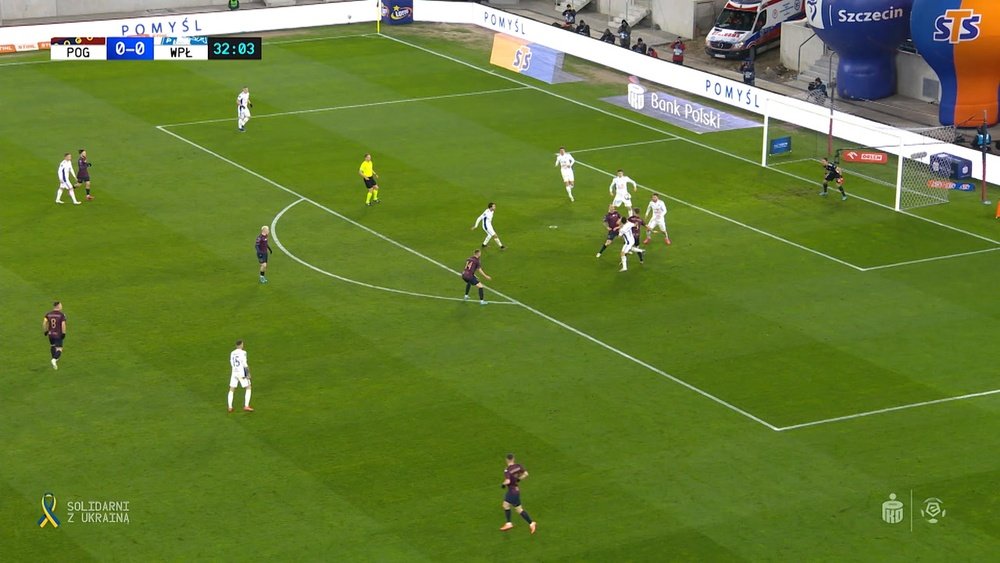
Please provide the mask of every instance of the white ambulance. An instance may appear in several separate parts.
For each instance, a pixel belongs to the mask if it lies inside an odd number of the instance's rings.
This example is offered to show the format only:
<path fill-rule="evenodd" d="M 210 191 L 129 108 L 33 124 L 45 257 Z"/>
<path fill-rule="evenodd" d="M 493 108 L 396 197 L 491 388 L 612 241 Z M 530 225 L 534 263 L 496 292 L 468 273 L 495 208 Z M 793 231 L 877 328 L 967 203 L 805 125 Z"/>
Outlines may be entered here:
<path fill-rule="evenodd" d="M 804 0 L 729 0 L 706 39 L 706 52 L 713 57 L 725 59 L 745 59 L 775 47 L 779 45 L 781 22 L 805 17 Z"/>

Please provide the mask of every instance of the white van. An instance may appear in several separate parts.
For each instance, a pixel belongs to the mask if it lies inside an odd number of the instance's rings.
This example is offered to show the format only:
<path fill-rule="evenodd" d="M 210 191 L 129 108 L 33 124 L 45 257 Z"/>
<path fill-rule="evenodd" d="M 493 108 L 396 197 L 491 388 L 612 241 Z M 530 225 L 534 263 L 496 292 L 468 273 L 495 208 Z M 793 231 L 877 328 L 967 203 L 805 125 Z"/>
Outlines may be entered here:
<path fill-rule="evenodd" d="M 804 17 L 804 0 L 729 0 L 706 39 L 706 52 L 713 57 L 727 59 L 742 59 L 749 58 L 779 45 L 781 22 Z"/>

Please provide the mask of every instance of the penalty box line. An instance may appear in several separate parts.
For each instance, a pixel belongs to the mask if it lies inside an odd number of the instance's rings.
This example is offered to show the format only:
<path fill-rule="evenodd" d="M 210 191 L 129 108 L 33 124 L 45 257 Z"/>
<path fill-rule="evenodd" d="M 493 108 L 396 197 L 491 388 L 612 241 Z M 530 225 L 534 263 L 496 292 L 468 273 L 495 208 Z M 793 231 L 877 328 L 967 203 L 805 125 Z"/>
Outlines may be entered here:
<path fill-rule="evenodd" d="M 483 68 L 462 60 L 404 40 L 383 34 L 378 34 L 381 37 L 456 63 L 489 75 L 495 76 L 567 102 L 664 135 L 672 135 L 671 133 L 648 124 L 574 99 L 569 97 L 511 77 L 492 70 Z M 963 229 L 906 211 L 898 211 L 903 215 L 947 229 L 1000 246 L 1000 241 L 995 240 Z M 759 161 L 744 157 L 687 137 L 677 136 L 677 139 L 705 149 L 761 168 Z M 779 168 L 765 167 L 769 170 L 804 182 L 808 185 L 816 185 L 815 181 Z M 852 198 L 896 212 L 893 207 L 864 197 L 852 194 Z"/>
<path fill-rule="evenodd" d="M 657 193 L 662 197 L 681 204 L 743 228 L 801 250 L 805 251 L 861 272 L 866 271 L 861 267 L 782 237 L 705 208 L 637 183 L 637 186 L 652 193 Z M 578 160 L 577 164 L 609 176 L 614 176 L 614 174 Z"/>
<path fill-rule="evenodd" d="M 379 34 L 384 38 L 450 61 L 474 70 L 502 78 L 514 83 L 563 100 L 664 135 L 671 135 L 670 133 L 647 124 L 597 107 L 510 77 L 419 45 L 391 36 Z M 691 389 L 775 431 L 780 431 L 803 427 L 801 425 L 779 428 L 728 403 L 671 376 L 660 373 L 670 379 Z M 913 408 L 927 404 L 937 404 L 933 402 L 925 402 L 853 415 L 843 418 L 827 419 L 804 424 L 815 425 L 884 413 L 905 408 Z M 999 242 L 965 230 L 907 212 L 900 212 L 905 215 L 986 241 L 999 245 Z M 678 137 L 678 139 L 726 156 L 758 166 L 760 163 L 685 137 Z M 770 168 L 776 172 L 812 184 L 808 179 L 777 168 Z M 856 198 L 887 209 L 893 208 L 865 198 Z M 651 367 L 655 371 L 659 371 Z"/>
<path fill-rule="evenodd" d="M 366 103 L 305 109 L 254 115 L 252 119 L 258 119 L 327 112 L 355 109 L 360 109 L 380 106 L 411 103 L 456 98 L 503 93 L 529 89 L 526 87 L 506 88 L 429 96 L 400 99 Z M 227 117 L 159 125 L 156 128 L 166 128 L 226 122 L 235 120 L 235 117 Z"/>
<path fill-rule="evenodd" d="M 932 405 L 1000 394 L 1000 389 L 993 390 L 921 402 L 902 405 L 825 419 L 782 427 L 773 429 L 779 432 L 817 426 L 832 423 L 856 419 L 886 413 L 910 409 Z"/>
<path fill-rule="evenodd" d="M 545 313 L 491 287 L 495 294 L 554 324 L 615 354 L 698 394 L 773 431 L 778 431 L 778 427 L 736 406 L 627 353 L 583 331 L 565 323 Z M 454 274 L 458 273 L 442 263 L 343 215 L 224 156 L 161 126 L 155 127 L 161 131 L 272 186 L 310 203 L 316 207 L 366 231 L 377 237 Z"/>

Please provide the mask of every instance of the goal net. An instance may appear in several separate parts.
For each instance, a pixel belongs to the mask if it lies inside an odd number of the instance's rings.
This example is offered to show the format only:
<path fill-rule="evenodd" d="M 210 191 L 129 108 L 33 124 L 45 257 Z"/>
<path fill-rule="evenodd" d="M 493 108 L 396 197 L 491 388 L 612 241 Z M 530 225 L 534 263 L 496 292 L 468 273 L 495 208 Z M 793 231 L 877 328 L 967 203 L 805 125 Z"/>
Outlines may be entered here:
<path fill-rule="evenodd" d="M 824 157 L 838 165 L 845 179 L 844 186 L 847 192 L 900 211 L 948 202 L 950 189 L 962 185 L 949 180 L 952 169 L 933 155 L 947 150 L 956 137 L 954 127 L 943 127 L 906 131 L 885 127 L 840 113 L 832 114 L 829 109 L 813 104 L 770 104 L 765 110 L 761 164 L 807 181 L 822 183 L 824 172 L 820 163 Z"/>

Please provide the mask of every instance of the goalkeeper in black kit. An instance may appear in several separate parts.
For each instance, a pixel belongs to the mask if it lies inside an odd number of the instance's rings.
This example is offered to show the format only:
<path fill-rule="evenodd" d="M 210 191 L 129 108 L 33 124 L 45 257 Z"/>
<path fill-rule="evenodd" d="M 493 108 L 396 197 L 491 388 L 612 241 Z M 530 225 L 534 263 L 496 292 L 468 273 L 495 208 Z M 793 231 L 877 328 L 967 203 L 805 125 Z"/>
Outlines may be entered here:
<path fill-rule="evenodd" d="M 822 158 L 821 163 L 826 173 L 822 186 L 821 196 L 826 196 L 827 194 L 829 182 L 834 181 L 842 196 L 842 200 L 846 200 L 847 196 L 843 187 L 844 179 L 842 172 L 838 165 L 834 162 L 830 162 L 828 158 Z"/>

